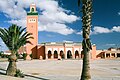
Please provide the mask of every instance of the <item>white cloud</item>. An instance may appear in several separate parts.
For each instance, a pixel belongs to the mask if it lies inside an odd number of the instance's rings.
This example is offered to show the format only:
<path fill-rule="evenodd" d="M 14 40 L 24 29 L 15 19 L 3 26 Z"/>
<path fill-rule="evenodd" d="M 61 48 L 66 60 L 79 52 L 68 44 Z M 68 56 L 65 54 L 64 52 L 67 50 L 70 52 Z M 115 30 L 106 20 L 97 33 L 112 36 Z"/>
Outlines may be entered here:
<path fill-rule="evenodd" d="M 105 44 L 105 46 L 116 46 L 116 44 Z"/>
<path fill-rule="evenodd" d="M 99 26 L 94 26 L 94 28 L 92 29 L 90 34 L 92 35 L 96 34 L 109 33 L 116 32 L 120 32 L 120 26 L 113 26 L 111 29 Z M 76 34 L 82 35 L 82 31 L 78 32 Z"/>
<path fill-rule="evenodd" d="M 70 28 L 63 24 L 59 23 L 49 23 L 45 25 L 41 25 L 40 23 L 40 26 L 43 26 L 38 28 L 40 32 L 41 31 L 44 31 L 53 32 L 65 35 L 71 34 L 75 32 L 72 28 Z M 51 26 L 52 26 L 52 27 L 51 28 Z"/>
<path fill-rule="evenodd" d="M 55 35 L 47 34 L 46 36 L 51 38 L 54 37 L 55 37 Z"/>
<path fill-rule="evenodd" d="M 114 26 L 112 29 L 112 31 L 119 32 L 120 32 L 120 26 Z"/>
<path fill-rule="evenodd" d="M 8 50 L 8 49 L 0 37 L 0 51 L 3 51 Z"/>
<path fill-rule="evenodd" d="M 52 23 L 56 22 L 61 23 L 71 23 L 79 19 L 74 15 L 69 15 L 62 11 L 55 12 L 51 13 L 51 12 L 44 11 L 43 10 L 42 15 L 39 16 L 40 23 L 41 21 L 43 24 L 48 23 Z"/>
<path fill-rule="evenodd" d="M 39 15 L 39 21 L 40 19 L 39 27 L 39 31 L 45 31 L 59 33 L 63 35 L 66 35 L 71 34 L 75 32 L 72 28 L 70 28 L 64 24 L 67 23 L 71 23 L 79 19 L 77 16 L 70 14 L 72 15 L 67 15 L 69 14 L 65 13 L 69 11 L 64 9 L 60 7 L 59 8 L 58 2 L 54 1 L 44 1 L 40 3 L 39 6 L 40 9 L 44 11 L 41 13 L 43 15 Z"/>
<path fill-rule="evenodd" d="M 82 35 L 82 31 L 78 32 L 76 32 L 76 34 L 81 35 Z"/>
<path fill-rule="evenodd" d="M 20 19 L 26 16 L 26 10 L 25 12 L 24 8 L 21 7 L 16 5 L 15 4 L 16 1 L 14 0 L 0 0 L 0 12 L 1 10 L 4 14 L 5 13 L 6 16 L 13 19 Z"/>
<path fill-rule="evenodd" d="M 3 51 L 8 50 L 8 49 L 1 38 L 0 39 L 0 51 Z M 3 29 L 5 27 L 0 27 L 1 28 Z"/>
<path fill-rule="evenodd" d="M 120 12 L 118 12 L 118 15 L 120 15 Z"/>
<path fill-rule="evenodd" d="M 110 33 L 112 31 L 110 29 L 102 27 L 96 26 L 93 28 L 93 30 L 91 34 L 95 34 L 104 33 Z"/>
<path fill-rule="evenodd" d="M 26 24 L 26 13 L 27 13 L 25 9 L 29 8 L 30 4 L 34 2 L 36 5 L 38 9 L 42 11 L 39 16 L 39 31 L 47 31 L 52 32 L 59 33 L 63 35 L 66 35 L 71 34 L 75 31 L 74 30 L 70 28 L 65 24 L 68 23 L 72 23 L 80 18 L 76 16 L 73 14 L 68 14 L 70 15 L 66 14 L 71 12 L 70 11 L 62 8 L 63 7 L 60 7 L 57 1 L 53 0 L 21 0 L 23 1 L 19 0 L 0 0 L 0 11 L 2 11 L 5 15 L 6 16 L 12 19 L 12 20 L 7 22 L 17 24 L 20 26 L 24 26 L 25 28 Z"/>
<path fill-rule="evenodd" d="M 26 27 L 26 19 L 18 19 L 20 20 L 15 20 L 7 21 L 10 23 L 16 24 L 23 27 Z"/>

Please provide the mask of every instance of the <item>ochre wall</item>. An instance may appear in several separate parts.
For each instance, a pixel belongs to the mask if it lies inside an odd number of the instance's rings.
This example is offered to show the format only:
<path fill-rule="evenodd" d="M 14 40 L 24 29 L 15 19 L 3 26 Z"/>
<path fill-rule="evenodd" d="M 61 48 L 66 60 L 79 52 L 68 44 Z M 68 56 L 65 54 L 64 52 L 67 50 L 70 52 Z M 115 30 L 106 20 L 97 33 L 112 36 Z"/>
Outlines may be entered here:
<path fill-rule="evenodd" d="M 96 59 L 96 46 L 94 44 L 92 47 L 92 52 L 91 50 L 92 56 L 91 54 L 91 59 Z"/>

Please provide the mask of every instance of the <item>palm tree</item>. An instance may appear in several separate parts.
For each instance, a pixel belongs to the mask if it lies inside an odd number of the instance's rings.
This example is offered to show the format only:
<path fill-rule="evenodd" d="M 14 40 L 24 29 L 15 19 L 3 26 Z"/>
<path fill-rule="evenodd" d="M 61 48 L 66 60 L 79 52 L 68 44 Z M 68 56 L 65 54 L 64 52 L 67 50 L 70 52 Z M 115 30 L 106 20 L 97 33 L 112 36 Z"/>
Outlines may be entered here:
<path fill-rule="evenodd" d="M 33 38 L 32 36 L 31 38 L 31 33 L 25 32 L 24 32 L 26 28 L 23 28 L 13 24 L 12 26 L 11 26 L 7 29 L 3 28 L 5 29 L 0 28 L 0 36 L 3 41 L 11 52 L 11 54 L 8 60 L 9 62 L 8 68 L 7 69 L 6 74 L 10 76 L 15 76 L 17 68 L 16 64 L 16 60 L 17 60 L 16 54 L 19 48 L 27 43 L 32 43 L 27 39 Z"/>
<path fill-rule="evenodd" d="M 82 25 L 83 33 L 83 38 L 82 45 L 84 56 L 83 61 L 83 65 L 81 77 L 81 80 L 91 80 L 90 70 L 89 57 L 90 51 L 92 48 L 90 40 L 90 32 L 91 24 L 92 20 L 91 22 L 92 18 L 92 0 L 78 0 L 78 5 L 79 7 L 81 3 L 79 2 L 82 2 L 82 11 L 81 9 L 82 15 L 82 19 L 83 27 Z"/>

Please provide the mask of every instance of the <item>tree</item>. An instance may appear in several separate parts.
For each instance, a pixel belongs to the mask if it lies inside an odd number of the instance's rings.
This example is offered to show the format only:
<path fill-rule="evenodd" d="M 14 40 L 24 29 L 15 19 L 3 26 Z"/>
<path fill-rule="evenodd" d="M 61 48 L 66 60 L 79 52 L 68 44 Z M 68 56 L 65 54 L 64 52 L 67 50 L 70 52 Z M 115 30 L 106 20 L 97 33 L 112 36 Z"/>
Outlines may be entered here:
<path fill-rule="evenodd" d="M 15 76 L 17 68 L 16 64 L 16 60 L 17 60 L 16 54 L 19 48 L 27 43 L 31 43 L 29 40 L 29 39 L 34 37 L 30 36 L 33 34 L 27 32 L 23 32 L 27 29 L 25 28 L 23 28 L 13 24 L 12 26 L 11 26 L 7 29 L 3 28 L 5 29 L 0 28 L 0 36 L 3 41 L 8 48 L 11 52 L 11 54 L 8 60 L 9 62 L 8 68 L 7 69 L 6 74 L 10 76 Z"/>
<path fill-rule="evenodd" d="M 90 40 L 90 33 L 92 18 L 92 0 L 78 0 L 78 4 L 79 8 L 82 1 L 82 11 L 81 9 L 82 15 L 82 19 L 83 27 L 82 25 L 83 33 L 83 38 L 82 45 L 84 56 L 83 61 L 83 65 L 81 77 L 81 80 L 91 80 L 90 70 L 89 57 L 90 51 L 92 48 L 92 46 Z"/>

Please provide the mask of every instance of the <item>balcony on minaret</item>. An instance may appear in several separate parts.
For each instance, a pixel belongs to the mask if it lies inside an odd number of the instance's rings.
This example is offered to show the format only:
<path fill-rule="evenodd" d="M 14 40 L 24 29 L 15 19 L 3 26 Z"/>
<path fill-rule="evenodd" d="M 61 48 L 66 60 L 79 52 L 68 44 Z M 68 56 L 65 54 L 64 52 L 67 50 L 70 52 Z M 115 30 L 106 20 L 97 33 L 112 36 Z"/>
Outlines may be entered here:
<path fill-rule="evenodd" d="M 30 12 L 27 13 L 27 15 L 38 15 L 38 12 L 36 10 L 36 5 L 35 4 L 31 4 L 30 7 Z"/>

